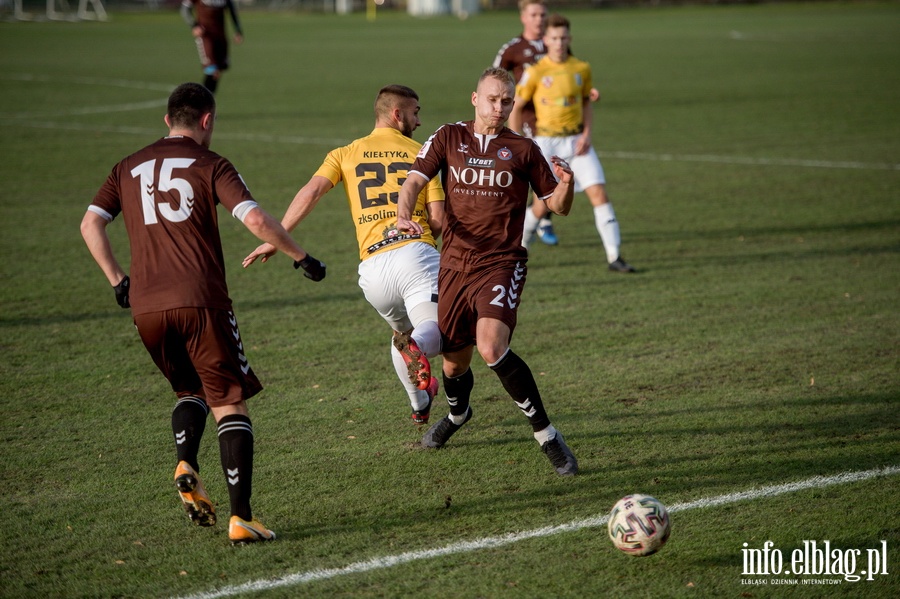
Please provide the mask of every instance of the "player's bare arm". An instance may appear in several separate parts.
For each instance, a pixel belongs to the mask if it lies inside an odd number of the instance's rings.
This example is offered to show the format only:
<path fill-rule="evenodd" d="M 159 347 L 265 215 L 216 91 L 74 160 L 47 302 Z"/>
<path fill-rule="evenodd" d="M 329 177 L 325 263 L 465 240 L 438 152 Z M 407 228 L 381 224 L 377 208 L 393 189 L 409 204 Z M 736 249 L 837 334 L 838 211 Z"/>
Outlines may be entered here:
<path fill-rule="evenodd" d="M 280 225 L 276 219 L 257 206 L 248 212 L 244 218 L 243 223 L 257 238 L 268 243 L 287 254 L 295 261 L 301 261 L 307 257 L 308 253 L 296 243 L 286 230 Z"/>
<path fill-rule="evenodd" d="M 233 35 L 233 39 L 236 44 L 241 44 L 243 41 L 242 29 L 239 21 L 235 4 L 232 0 L 228 0 L 226 5 L 231 17 L 235 30 Z"/>
<path fill-rule="evenodd" d="M 81 224 L 81 233 L 92 256 L 98 264 L 111 286 L 116 287 L 127 275 L 114 256 L 106 230 L 108 223 L 103 217 L 91 211 L 86 211 Z"/>
<path fill-rule="evenodd" d="M 434 239 L 438 240 L 443 229 L 444 215 L 444 200 L 426 203 L 427 216 L 427 220 Z"/>
<path fill-rule="evenodd" d="M 323 196 L 333 188 L 331 181 L 325 177 L 313 176 L 308 183 L 299 190 L 292 201 L 281 221 L 282 226 L 289 232 L 294 230 L 298 224 L 310 214 Z M 249 266 L 259 258 L 262 263 L 266 263 L 270 257 L 277 253 L 277 249 L 273 244 L 265 243 L 258 247 L 245 258 L 242 263 L 244 268 Z"/>
<path fill-rule="evenodd" d="M 418 196 L 425 187 L 428 182 L 424 177 L 412 171 L 407 177 L 400 190 L 397 207 L 397 229 L 403 233 L 420 234 L 424 231 L 420 224 L 412 220 L 412 212 L 415 207 Z"/>
<path fill-rule="evenodd" d="M 552 195 L 545 200 L 548 208 L 556 214 L 565 216 L 570 212 L 574 197 L 574 175 L 567 162 L 558 156 L 552 156 L 550 160 L 554 173 L 559 181 Z"/>
<path fill-rule="evenodd" d="M 593 110 L 591 102 L 589 98 L 582 99 L 583 113 L 583 130 L 576 143 L 575 150 L 576 155 L 584 155 L 591 149 L 591 137 L 593 117 Z"/>

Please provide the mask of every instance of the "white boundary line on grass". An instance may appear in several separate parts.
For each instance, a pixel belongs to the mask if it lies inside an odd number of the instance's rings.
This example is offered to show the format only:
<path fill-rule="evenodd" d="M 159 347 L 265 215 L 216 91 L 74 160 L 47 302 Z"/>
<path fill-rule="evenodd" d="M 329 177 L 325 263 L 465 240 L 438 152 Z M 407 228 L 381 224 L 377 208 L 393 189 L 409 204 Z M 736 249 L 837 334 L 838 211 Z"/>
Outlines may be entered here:
<path fill-rule="evenodd" d="M 665 162 L 698 162 L 741 165 L 863 170 L 900 171 L 900 164 L 847 161 L 836 161 L 709 155 L 686 155 L 609 151 L 597 152 L 603 158 Z M 77 108 L 65 113 L 18 115 L 0 114 L 0 125 L 56 130 L 85 131 L 119 134 L 139 135 L 149 137 L 163 135 L 164 129 L 158 128 L 94 125 L 27 120 L 31 117 L 70 116 L 116 112 L 166 106 L 167 100 L 163 100 L 104 106 Z M 215 139 L 225 140 L 336 147 L 350 143 L 347 139 L 244 133 L 236 133 L 216 131 Z"/>
<path fill-rule="evenodd" d="M 703 162 L 727 164 L 767 166 L 794 166 L 814 168 L 876 170 L 900 170 L 900 164 L 882 163 L 867 163 L 855 161 L 834 161 L 776 158 L 760 158 L 736 156 L 732 157 L 713 155 L 680 155 L 613 151 L 611 152 L 598 152 L 599 155 L 604 157 L 608 156 L 620 159 L 671 162 Z"/>
<path fill-rule="evenodd" d="M 35 122 L 4 122 L 5 117 L 0 114 L 0 125 L 11 125 L 42 129 L 78 131 L 88 131 L 96 133 L 107 133 L 137 135 L 148 137 L 152 139 L 162 137 L 166 132 L 164 125 L 158 128 L 92 125 L 73 123 Z M 264 134 L 242 133 L 233 133 L 216 131 L 213 137 L 217 140 L 225 139 L 229 140 L 274 143 L 284 143 L 302 145 L 319 145 L 331 147 L 337 147 L 349 143 L 347 139 L 325 138 L 317 138 L 298 136 L 280 136 Z M 110 111 L 113 107 L 104 107 L 104 110 L 96 110 L 96 112 Z M 150 102 L 138 108 L 145 108 L 152 107 Z M 168 101 L 163 100 L 160 106 L 165 107 Z M 162 112 L 158 121 L 163 122 Z M 85 114 L 94 109 L 86 109 Z"/>
<path fill-rule="evenodd" d="M 604 526 L 608 520 L 608 514 L 560 525 L 455 543 L 441 547 L 373 558 L 366 561 L 355 562 L 341 568 L 321 569 L 286 575 L 279 578 L 258 580 L 238 585 L 222 587 L 216 590 L 185 596 L 180 599 L 212 599 L 293 586 L 311 582 L 388 568 L 398 565 L 420 560 L 499 547 L 529 539 L 576 531 L 586 528 Z M 667 508 L 670 513 L 718 506 L 748 500 L 761 499 L 804 490 L 863 481 L 878 477 L 900 474 L 900 466 L 888 466 L 883 468 L 845 473 L 829 476 L 817 476 L 800 481 L 763 487 L 753 490 L 705 498 L 683 503 L 673 504 Z"/>
<path fill-rule="evenodd" d="M 175 86 L 166 84 L 118 79 L 107 79 L 92 77 L 74 77 L 66 79 L 76 84 L 127 88 L 166 92 L 166 98 L 141 102 L 100 106 L 75 107 L 67 110 L 47 112 L 0 114 L 0 125 L 62 130 L 87 131 L 151 136 L 159 134 L 161 130 L 133 127 L 90 126 L 71 123 L 40 122 L 36 119 L 131 111 L 166 106 L 168 95 Z M 620 159 L 662 162 L 701 162 L 723 164 L 839 169 L 900 171 L 900 164 L 882 163 L 869 163 L 854 161 L 830 161 L 801 159 L 759 158 L 736 156 L 667 154 L 617 151 L 598 152 L 600 156 Z M 252 134 L 234 134 L 226 132 L 216 132 L 216 139 L 327 146 L 332 147 L 345 145 L 350 140 L 291 136 Z M 47 83 L 52 83 L 57 80 L 48 76 L 25 73 L 0 76 L 0 80 Z"/>

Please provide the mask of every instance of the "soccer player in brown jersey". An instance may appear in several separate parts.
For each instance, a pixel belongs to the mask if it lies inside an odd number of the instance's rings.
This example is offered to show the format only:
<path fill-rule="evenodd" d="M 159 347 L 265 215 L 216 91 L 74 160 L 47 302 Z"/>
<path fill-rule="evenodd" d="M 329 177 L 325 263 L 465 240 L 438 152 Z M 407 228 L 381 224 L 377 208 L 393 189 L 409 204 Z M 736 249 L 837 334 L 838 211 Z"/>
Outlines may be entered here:
<path fill-rule="evenodd" d="M 241 44 L 243 40 L 242 30 L 238 17 L 236 7 L 233 0 L 182 0 L 181 14 L 186 23 L 191 26 L 204 74 L 204 85 L 214 94 L 223 71 L 229 69 L 228 42 L 225 20 L 225 11 L 228 10 L 235 30 L 233 39 L 236 44 Z M 196 15 L 193 14 L 196 7 Z"/>
<path fill-rule="evenodd" d="M 575 475 L 578 463 L 561 435 L 551 424 L 529 366 L 509 347 L 526 278 L 527 250 L 520 244 L 529 188 L 557 214 L 568 215 L 573 201 L 573 175 L 566 162 L 553 155 L 548 162 L 534 142 L 504 127 L 513 105 L 515 85 L 509 71 L 494 66 L 483 71 L 470 100 L 476 111 L 474 120 L 443 125 L 425 142 L 401 190 L 398 205 L 398 229 L 418 234 L 423 228 L 411 218 L 417 196 L 431 178 L 441 172 L 445 195 L 445 217 L 439 276 L 438 320 L 443 340 L 443 384 L 451 413 L 431 427 L 422 440 L 424 447 L 439 448 L 473 416 L 469 398 L 475 382 L 470 366 L 475 347 L 531 424 L 535 438 L 559 475 Z"/>
<path fill-rule="evenodd" d="M 428 358 L 439 355 L 441 338 L 437 322 L 437 284 L 439 257 L 436 247 L 443 215 L 444 193 L 436 176 L 419 197 L 413 216 L 423 227 L 422 235 L 401 234 L 397 229 L 395 207 L 399 190 L 422 144 L 412 139 L 413 131 L 420 126 L 418 95 L 410 87 L 389 84 L 378 91 L 374 104 L 375 128 L 370 134 L 328 153 L 323 163 L 308 182 L 297 193 L 281 222 L 290 232 L 309 215 L 325 194 L 342 182 L 356 232 L 360 262 L 358 269 L 359 283 L 368 301 L 393 330 L 391 357 L 396 372 L 407 392 L 412 409 L 411 419 L 417 424 L 427 424 L 439 380 L 432 376 Z M 243 264 L 246 268 L 258 258 L 265 263 L 276 248 L 264 243 L 245 258 Z"/>
<path fill-rule="evenodd" d="M 253 517 L 250 504 L 255 439 L 246 401 L 263 389 L 247 360 L 227 288 L 216 205 L 220 204 L 260 239 L 273 245 L 295 260 L 295 268 L 303 268 L 306 276 L 317 281 L 325 277 L 325 265 L 311 256 L 291 238 L 286 230 L 257 204 L 232 163 L 209 150 L 215 119 L 215 99 L 210 91 L 198 83 L 186 83 L 177 87 L 169 97 L 165 120 L 170 134 L 122 160 L 115 166 L 89 206 L 80 227 L 87 246 L 115 292 L 120 307 L 131 308 L 133 320 L 143 344 L 177 396 L 171 419 L 176 446 L 175 485 L 189 518 L 201 526 L 213 526 L 216 521 L 215 509 L 199 477 L 198 452 L 210 410 L 216 422 L 222 469 L 227 480 L 230 502 L 229 537 L 234 544 L 275 539 L 275 534 Z M 130 241 L 130 278 L 115 257 L 106 228 L 120 212 Z"/>

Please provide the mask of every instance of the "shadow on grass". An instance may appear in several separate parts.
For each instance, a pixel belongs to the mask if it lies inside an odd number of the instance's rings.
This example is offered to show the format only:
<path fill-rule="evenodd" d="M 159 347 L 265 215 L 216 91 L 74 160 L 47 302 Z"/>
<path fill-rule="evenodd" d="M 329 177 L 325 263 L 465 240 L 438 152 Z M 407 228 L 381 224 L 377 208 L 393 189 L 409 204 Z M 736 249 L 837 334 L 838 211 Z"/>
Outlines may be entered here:
<path fill-rule="evenodd" d="M 888 394 L 848 397 L 800 398 L 787 402 L 800 416 L 786 421 L 766 405 L 723 406 L 704 411 L 702 419 L 719 419 L 715 426 L 666 425 L 677 417 L 694 415 L 691 410 L 663 410 L 632 416 L 619 416 L 613 431 L 575 432 L 565 421 L 577 420 L 577 416 L 555 418 L 580 462 L 582 472 L 573 479 L 561 479 L 537 489 L 511 494 L 491 494 L 454 505 L 455 510 L 480 511 L 535 509 L 547 501 L 548 496 L 583 495 L 586 489 L 594 497 L 614 497 L 617 493 L 639 491 L 671 497 L 695 498 L 719 492 L 733 492 L 851 470 L 862 470 L 900 463 L 900 422 L 892 409 L 896 399 Z M 508 418 L 480 423 L 473 419 L 470 431 L 462 431 L 440 452 L 458 457 L 461 452 L 472 451 L 472 469 L 481 461 L 499 453 L 499 447 L 521 445 L 522 450 L 539 454 L 526 423 L 513 414 Z M 649 437 L 657 438 L 652 444 L 673 450 L 673 454 L 660 450 L 657 456 L 642 457 L 628 452 L 629 438 L 639 437 L 643 446 Z M 853 408 L 853 414 L 820 414 L 831 406 Z M 534 476 L 553 476 L 541 469 Z M 733 438 L 733 443 L 722 445 L 722 439 Z M 485 427 L 495 429 L 485 439 Z M 658 423 L 648 430 L 648 422 Z M 756 418 L 743 416 L 755 412 Z"/>
<path fill-rule="evenodd" d="M 343 301 L 353 302 L 364 301 L 361 293 L 324 294 L 313 296 L 305 296 L 299 293 L 295 294 L 287 293 L 281 296 L 264 299 L 245 300 L 235 304 L 234 309 L 239 319 L 243 313 L 256 310 L 263 311 L 292 310 L 299 315 L 301 309 L 307 310 L 312 306 L 325 306 L 329 313 L 335 309 L 334 302 Z M 100 307 L 93 312 L 51 313 L 41 315 L 0 316 L 0 328 L 14 328 L 90 322 L 103 322 L 121 319 L 131 320 L 131 311 L 116 307 L 110 298 L 110 305 L 116 309 Z"/>

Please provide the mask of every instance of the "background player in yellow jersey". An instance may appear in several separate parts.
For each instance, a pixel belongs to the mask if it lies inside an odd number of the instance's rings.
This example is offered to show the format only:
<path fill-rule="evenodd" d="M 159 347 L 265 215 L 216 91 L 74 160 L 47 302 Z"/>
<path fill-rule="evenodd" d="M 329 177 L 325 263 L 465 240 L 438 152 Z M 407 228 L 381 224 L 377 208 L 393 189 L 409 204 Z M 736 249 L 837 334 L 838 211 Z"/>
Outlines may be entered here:
<path fill-rule="evenodd" d="M 547 20 L 547 10 L 545 0 L 518 0 L 520 22 L 523 28 L 521 34 L 507 42 L 500 48 L 493 62 L 493 66 L 505 68 L 511 72 L 516 82 L 520 81 L 525 70 L 545 56 L 545 51 L 543 39 Z M 537 229 L 526 227 L 523 237 L 523 246 L 528 248 L 534 233 L 547 245 L 557 245 L 559 242 L 551 221 L 552 212 L 547 209 L 545 202 L 532 202 L 530 206 L 534 219 L 529 215 L 528 225 L 538 221 Z M 522 134 L 528 137 L 534 136 L 535 120 L 534 106 L 528 102 L 523 109 L 523 117 Z M 597 101 L 600 96 L 598 89 L 592 88 L 590 94 L 591 101 Z"/>
<path fill-rule="evenodd" d="M 522 131 L 524 106 L 529 102 L 533 102 L 536 114 L 536 129 L 534 138 L 546 157 L 557 155 L 567 161 L 575 175 L 575 191 L 584 191 L 593 206 L 595 224 L 603 243 L 610 271 L 630 273 L 636 270 L 624 261 L 620 253 L 621 238 L 619 226 L 605 188 L 605 174 L 591 141 L 593 114 L 590 95 L 592 84 L 591 65 L 572 56 L 570 50 L 571 37 L 569 20 L 555 13 L 548 18 L 544 36 L 546 55 L 524 73 L 516 88 L 515 104 L 509 119 L 509 126 L 516 131 Z M 525 224 L 526 236 L 537 227 L 537 218 L 527 210 Z"/>
<path fill-rule="evenodd" d="M 412 218 L 423 227 L 419 234 L 402 233 L 397 228 L 397 201 L 400 189 L 421 146 L 410 136 L 420 124 L 418 95 L 410 87 L 390 84 L 379 91 L 375 101 L 375 128 L 369 135 L 328 153 L 323 163 L 305 186 L 298 191 L 281 222 L 289 232 L 309 215 L 322 197 L 342 180 L 356 232 L 360 255 L 359 284 L 369 302 L 393 329 L 391 352 L 394 367 L 409 396 L 413 422 L 427 424 L 433 398 L 437 392 L 438 380 L 432 376 L 428 358 L 440 353 L 441 338 L 437 322 L 437 284 L 439 260 L 436 241 L 440 234 L 443 217 L 444 194 L 438 179 L 434 178 L 418 197 Z M 260 257 L 264 263 L 276 251 L 273 245 L 263 244 L 245 258 L 243 263 L 246 268 Z"/>

